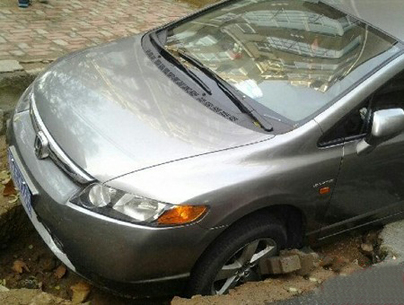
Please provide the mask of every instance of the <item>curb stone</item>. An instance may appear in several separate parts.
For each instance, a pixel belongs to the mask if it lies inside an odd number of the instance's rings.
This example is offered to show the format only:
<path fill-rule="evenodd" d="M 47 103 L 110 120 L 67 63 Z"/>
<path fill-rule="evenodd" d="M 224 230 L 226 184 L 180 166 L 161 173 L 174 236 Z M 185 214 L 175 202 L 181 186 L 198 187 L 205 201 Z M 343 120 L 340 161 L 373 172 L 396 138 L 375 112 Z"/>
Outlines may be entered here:
<path fill-rule="evenodd" d="M 0 60 L 0 73 L 3 73 L 20 71 L 24 70 L 24 69 L 17 60 Z"/>

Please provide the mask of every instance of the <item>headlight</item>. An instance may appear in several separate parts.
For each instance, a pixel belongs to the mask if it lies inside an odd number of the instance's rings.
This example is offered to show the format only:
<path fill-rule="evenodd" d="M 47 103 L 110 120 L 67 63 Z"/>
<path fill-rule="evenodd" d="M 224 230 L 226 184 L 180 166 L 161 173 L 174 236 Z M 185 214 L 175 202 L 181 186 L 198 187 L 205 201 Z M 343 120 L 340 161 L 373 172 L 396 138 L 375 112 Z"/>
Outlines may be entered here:
<path fill-rule="evenodd" d="M 32 83 L 24 92 L 20 98 L 16 106 L 15 111 L 17 113 L 18 113 L 29 110 L 31 97 L 32 93 Z"/>
<path fill-rule="evenodd" d="M 168 226 L 173 225 L 181 225 L 193 222 L 201 218 L 207 210 L 207 206 L 179 205 L 175 205 L 166 203 L 128 193 L 97 183 L 89 186 L 70 200 L 71 202 L 101 214 L 121 220 L 144 224 Z"/>

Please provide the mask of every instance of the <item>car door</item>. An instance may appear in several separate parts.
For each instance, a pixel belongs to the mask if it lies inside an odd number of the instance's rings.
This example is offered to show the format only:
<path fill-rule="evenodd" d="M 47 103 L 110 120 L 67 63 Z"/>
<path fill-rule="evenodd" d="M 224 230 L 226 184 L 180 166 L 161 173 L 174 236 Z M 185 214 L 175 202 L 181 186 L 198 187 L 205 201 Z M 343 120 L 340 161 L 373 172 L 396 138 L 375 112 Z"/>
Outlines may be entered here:
<path fill-rule="evenodd" d="M 322 237 L 353 228 L 382 220 L 386 220 L 404 211 L 404 133 L 381 144 L 369 153 L 361 155 L 357 154 L 357 145 L 366 135 L 370 131 L 372 114 L 377 110 L 395 108 L 404 108 L 404 71 L 391 79 L 350 113 L 345 119 L 337 124 L 322 141 L 326 144 L 330 141 L 343 141 L 344 153 L 337 181 L 324 222 L 330 225 L 322 231 Z"/>

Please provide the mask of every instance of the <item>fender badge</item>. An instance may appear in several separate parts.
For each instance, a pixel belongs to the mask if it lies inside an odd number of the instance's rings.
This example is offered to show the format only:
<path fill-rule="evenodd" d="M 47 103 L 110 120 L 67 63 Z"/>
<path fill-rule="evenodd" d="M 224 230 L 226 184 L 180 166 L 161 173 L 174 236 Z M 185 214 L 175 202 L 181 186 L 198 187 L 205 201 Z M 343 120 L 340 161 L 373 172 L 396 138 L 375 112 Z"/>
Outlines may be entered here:
<path fill-rule="evenodd" d="M 334 180 L 333 178 L 322 182 L 315 183 L 313 186 L 313 188 L 316 188 L 321 187 L 327 184 L 331 184 L 335 181 Z"/>

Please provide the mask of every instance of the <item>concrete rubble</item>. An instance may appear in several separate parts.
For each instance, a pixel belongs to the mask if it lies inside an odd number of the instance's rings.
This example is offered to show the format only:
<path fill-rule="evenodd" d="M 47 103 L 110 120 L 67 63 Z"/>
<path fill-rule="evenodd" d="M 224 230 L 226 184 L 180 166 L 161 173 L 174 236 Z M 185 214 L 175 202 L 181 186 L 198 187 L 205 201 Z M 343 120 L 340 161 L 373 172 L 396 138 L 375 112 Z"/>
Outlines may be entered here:
<path fill-rule="evenodd" d="M 388 224 L 387 224 L 381 232 L 379 236 L 382 241 L 380 247 L 381 251 L 385 251 L 387 256 L 384 263 L 389 262 L 400 263 L 404 262 L 404 237 L 403 239 L 404 231 L 404 220 Z"/>
<path fill-rule="evenodd" d="M 295 249 L 291 250 L 281 250 L 279 256 L 272 257 L 260 263 L 261 272 L 264 274 L 285 274 L 295 272 L 299 275 L 303 276 L 307 275 L 319 265 L 319 256 L 314 252 L 308 252 L 308 253 Z"/>

